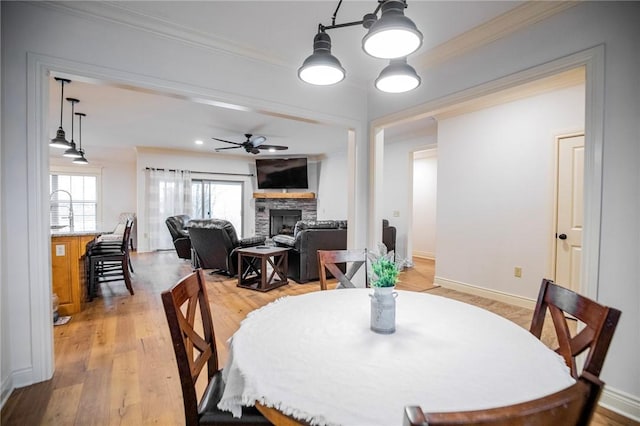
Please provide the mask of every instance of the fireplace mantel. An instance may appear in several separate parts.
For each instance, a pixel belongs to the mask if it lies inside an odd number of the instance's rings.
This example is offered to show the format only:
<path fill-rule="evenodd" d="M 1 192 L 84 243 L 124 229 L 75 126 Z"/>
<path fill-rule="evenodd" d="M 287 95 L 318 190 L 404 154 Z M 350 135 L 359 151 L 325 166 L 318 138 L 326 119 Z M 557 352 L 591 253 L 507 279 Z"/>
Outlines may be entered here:
<path fill-rule="evenodd" d="M 253 192 L 253 198 L 268 199 L 315 199 L 315 193 L 311 192 L 293 192 L 289 193 L 275 192 Z"/>

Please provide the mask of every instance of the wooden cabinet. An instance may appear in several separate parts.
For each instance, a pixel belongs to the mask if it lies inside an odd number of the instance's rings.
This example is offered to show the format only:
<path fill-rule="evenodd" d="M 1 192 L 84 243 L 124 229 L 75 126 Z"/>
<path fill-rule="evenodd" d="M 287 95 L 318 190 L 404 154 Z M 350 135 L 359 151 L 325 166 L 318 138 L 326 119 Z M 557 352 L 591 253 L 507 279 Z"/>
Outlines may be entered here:
<path fill-rule="evenodd" d="M 52 291 L 58 296 L 59 302 L 59 315 L 70 315 L 81 311 L 86 292 L 86 279 L 84 269 L 84 261 L 83 257 L 85 250 L 86 244 L 94 238 L 96 234 L 83 234 L 77 235 L 71 234 L 51 235 Z"/>

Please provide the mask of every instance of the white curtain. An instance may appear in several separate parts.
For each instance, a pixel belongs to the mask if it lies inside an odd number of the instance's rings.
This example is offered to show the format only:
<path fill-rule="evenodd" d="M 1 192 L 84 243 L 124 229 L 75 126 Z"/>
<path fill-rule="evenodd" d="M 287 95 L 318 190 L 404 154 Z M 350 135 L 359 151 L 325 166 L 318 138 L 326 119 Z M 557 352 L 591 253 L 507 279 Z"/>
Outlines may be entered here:
<path fill-rule="evenodd" d="M 191 187 L 191 171 L 179 170 L 172 171 L 148 169 L 146 172 L 147 220 L 149 243 L 149 250 L 154 250 L 173 249 L 171 236 L 165 223 L 166 219 L 170 216 L 184 214 L 192 216 Z"/>

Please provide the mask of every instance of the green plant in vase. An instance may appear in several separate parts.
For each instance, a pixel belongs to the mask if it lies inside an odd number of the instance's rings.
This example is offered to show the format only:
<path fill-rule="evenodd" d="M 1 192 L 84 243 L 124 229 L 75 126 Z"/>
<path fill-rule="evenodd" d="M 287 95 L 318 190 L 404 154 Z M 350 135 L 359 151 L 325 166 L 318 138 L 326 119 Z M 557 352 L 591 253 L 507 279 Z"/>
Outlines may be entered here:
<path fill-rule="evenodd" d="M 398 276 L 401 269 L 398 262 L 394 260 L 394 251 L 387 252 L 386 246 L 382 243 L 378 243 L 376 249 L 372 250 L 367 253 L 368 259 L 368 266 L 367 270 L 369 275 L 369 280 L 372 287 L 377 288 L 383 288 L 394 287 L 398 280 Z"/>

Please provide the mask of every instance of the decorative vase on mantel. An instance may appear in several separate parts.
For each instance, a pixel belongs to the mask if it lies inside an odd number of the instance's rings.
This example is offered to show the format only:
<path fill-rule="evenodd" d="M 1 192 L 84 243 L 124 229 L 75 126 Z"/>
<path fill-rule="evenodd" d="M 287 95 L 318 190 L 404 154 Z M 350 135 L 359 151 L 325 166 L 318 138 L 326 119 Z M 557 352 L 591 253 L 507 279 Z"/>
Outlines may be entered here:
<path fill-rule="evenodd" d="M 377 249 L 367 252 L 368 261 L 367 266 L 367 270 L 374 293 L 370 294 L 371 304 L 371 322 L 370 327 L 372 331 L 383 334 L 390 334 L 395 332 L 396 298 L 398 294 L 395 289 L 400 269 L 394 260 L 394 251 L 387 252 L 386 246 L 378 242 Z"/>

